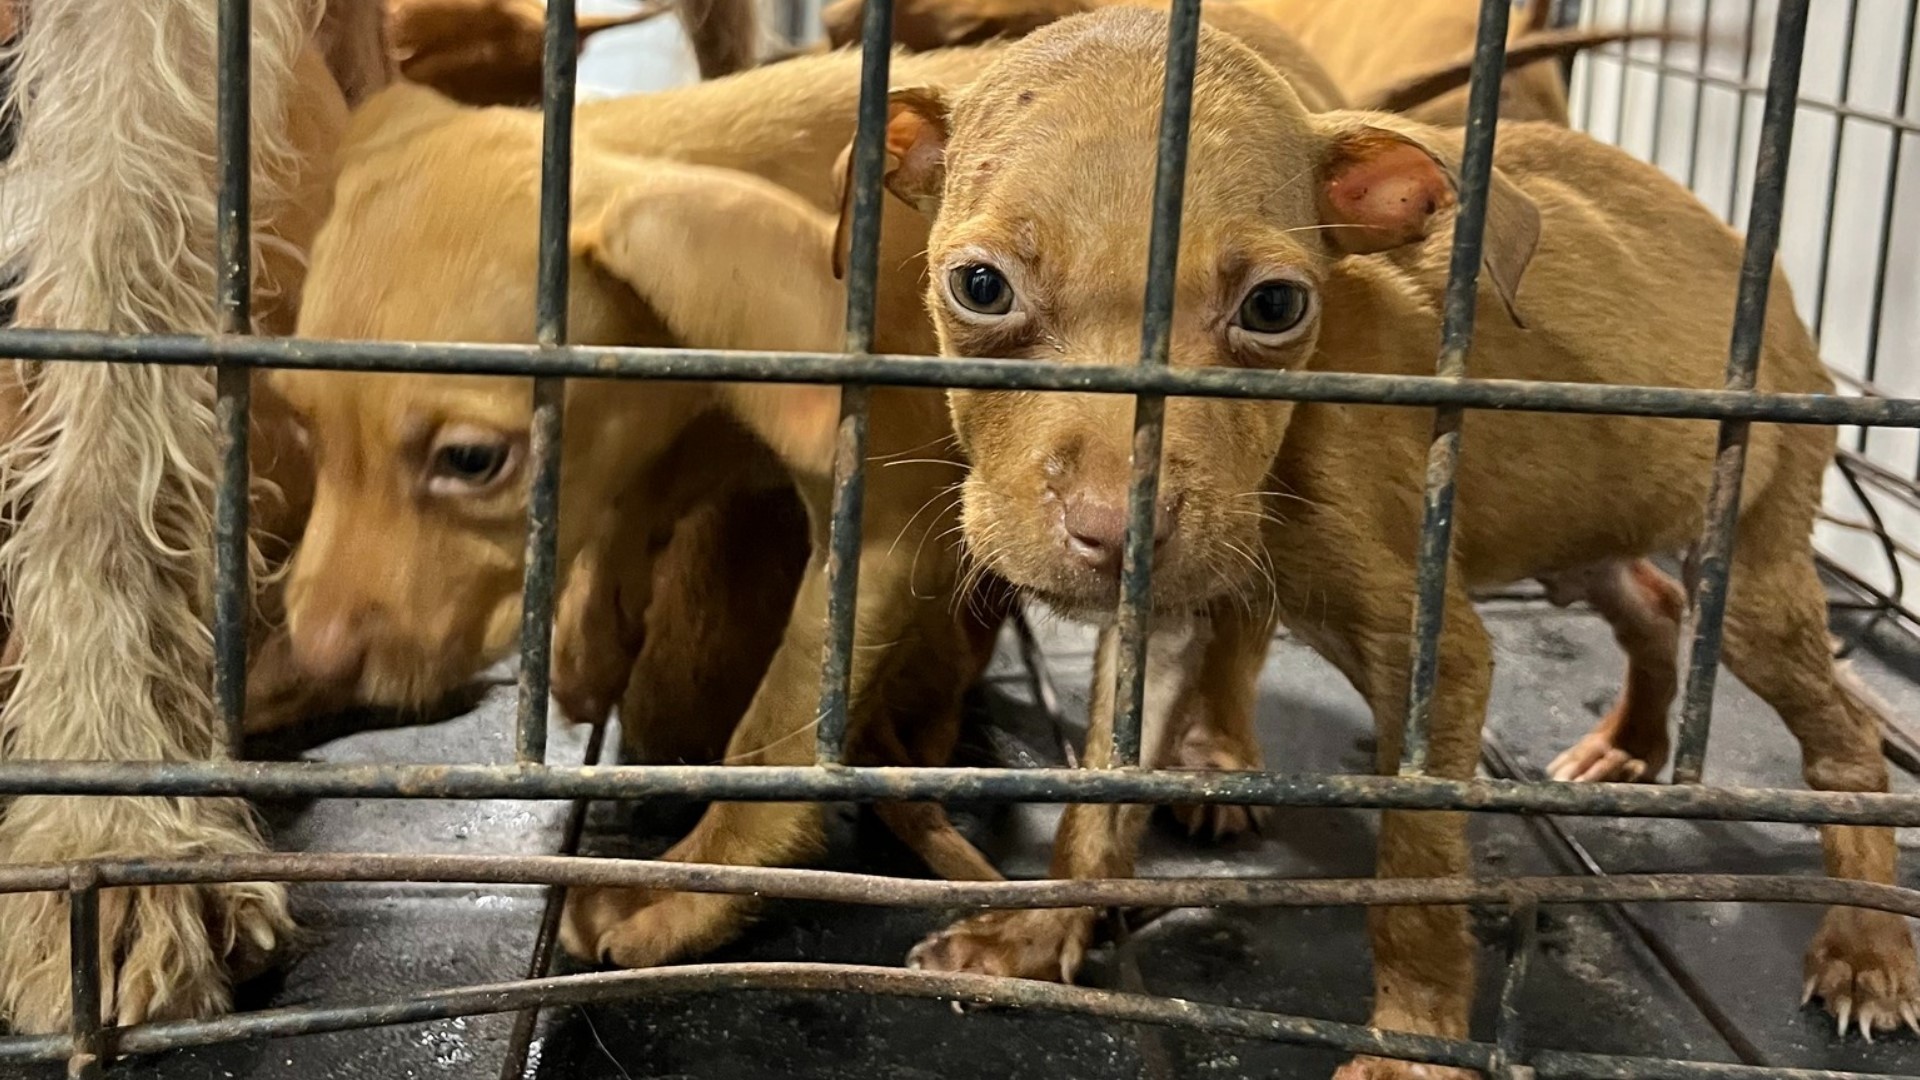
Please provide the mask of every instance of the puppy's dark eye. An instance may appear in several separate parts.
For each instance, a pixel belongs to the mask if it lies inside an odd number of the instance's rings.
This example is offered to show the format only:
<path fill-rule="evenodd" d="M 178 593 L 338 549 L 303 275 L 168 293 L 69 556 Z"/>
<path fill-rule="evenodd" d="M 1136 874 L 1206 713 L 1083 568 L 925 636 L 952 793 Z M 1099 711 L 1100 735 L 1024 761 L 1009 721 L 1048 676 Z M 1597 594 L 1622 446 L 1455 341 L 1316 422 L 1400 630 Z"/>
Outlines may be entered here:
<path fill-rule="evenodd" d="M 479 432 L 460 433 L 434 447 L 427 467 L 426 490 L 433 495 L 456 497 L 483 494 L 496 489 L 513 469 L 517 455 L 514 441 L 495 438 L 479 442 Z"/>
<path fill-rule="evenodd" d="M 1306 289 L 1297 283 L 1285 281 L 1268 281 L 1254 288 L 1243 300 L 1236 318 L 1238 325 L 1251 334 L 1266 336 L 1281 335 L 1298 327 L 1310 311 L 1310 296 Z"/>
<path fill-rule="evenodd" d="M 1013 290 L 1002 274 L 992 267 L 982 264 L 970 264 L 953 269 L 950 273 L 950 292 L 960 305 L 975 313 L 991 316 L 1004 315 L 1011 310 L 1014 297 Z"/>
<path fill-rule="evenodd" d="M 497 478 L 506 463 L 509 450 L 503 445 L 465 444 L 442 446 L 436 453 L 434 466 L 436 475 L 478 486 Z"/>

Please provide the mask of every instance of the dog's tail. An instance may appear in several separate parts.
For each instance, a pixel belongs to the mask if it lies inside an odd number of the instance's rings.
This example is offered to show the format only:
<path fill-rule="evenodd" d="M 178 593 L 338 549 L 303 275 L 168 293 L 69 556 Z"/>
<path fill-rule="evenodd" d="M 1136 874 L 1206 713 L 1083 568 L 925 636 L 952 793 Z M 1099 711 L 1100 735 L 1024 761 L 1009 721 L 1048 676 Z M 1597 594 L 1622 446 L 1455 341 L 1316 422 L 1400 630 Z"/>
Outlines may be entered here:
<path fill-rule="evenodd" d="M 761 50 L 761 25 L 757 0 L 677 0 L 676 9 L 694 52 L 701 77 L 707 79 L 729 75 L 755 66 Z"/>
<path fill-rule="evenodd" d="M 1568 58 L 1584 50 L 1607 44 L 1640 40 L 1680 41 L 1686 34 L 1657 27 L 1598 29 L 1569 28 L 1529 32 L 1511 41 L 1506 52 L 1506 69 L 1511 72 L 1544 60 Z M 1471 76 L 1473 56 L 1468 52 L 1407 76 L 1373 92 L 1354 104 L 1355 108 L 1385 112 L 1404 112 L 1468 84 Z M 1536 5 L 1545 8 L 1544 0 L 1535 0 Z"/>
<path fill-rule="evenodd" d="M 210 699 L 211 474 L 216 456 L 211 377 L 202 367 L 13 362 L 0 366 L 17 407 L 0 453 L 0 575 L 10 606 L 11 695 L 0 718 L 0 755 L 18 759 L 205 760 L 225 755 Z M 216 5 L 203 0 L 33 0 L 15 54 L 14 80 L 1 107 L 19 122 L 16 152 L 0 171 L 0 265 L 18 266 L 18 324 L 29 327 L 126 333 L 216 333 L 215 108 Z M 155 851 L 244 852 L 261 849 L 256 825 L 239 799 L 17 799 L 0 822 L 0 862 L 55 860 Z M 120 958 L 120 986 L 148 986 L 156 1013 L 198 1015 L 224 1004 L 224 981 L 206 969 L 233 941 L 207 943 L 207 917 L 196 892 L 146 889 L 117 909 L 108 933 L 133 943 Z M 253 197 L 264 213 L 280 199 L 295 164 L 285 124 L 296 59 L 318 23 L 316 0 L 255 0 L 252 6 Z M 0 1012 L 38 1028 L 65 993 L 65 953 L 38 954 L 46 913 L 25 897 L 0 905 Z M 263 884 L 225 886 L 220 932 L 264 946 L 288 926 L 283 890 Z"/>

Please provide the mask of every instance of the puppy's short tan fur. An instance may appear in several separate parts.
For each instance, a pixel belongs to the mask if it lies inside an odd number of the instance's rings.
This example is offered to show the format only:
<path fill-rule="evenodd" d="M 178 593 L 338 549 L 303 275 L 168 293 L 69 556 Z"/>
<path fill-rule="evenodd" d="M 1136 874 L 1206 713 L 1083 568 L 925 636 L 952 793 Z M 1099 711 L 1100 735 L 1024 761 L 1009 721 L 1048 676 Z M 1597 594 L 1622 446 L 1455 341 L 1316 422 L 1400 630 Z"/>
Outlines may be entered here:
<path fill-rule="evenodd" d="M 1397 5 L 1391 13 L 1350 5 L 1335 11 L 1315 0 L 1248 0 L 1208 3 L 1201 11 L 1207 24 L 1235 36 L 1286 76 L 1311 112 L 1362 100 L 1389 111 L 1409 110 L 1442 125 L 1464 122 L 1465 97 L 1449 89 L 1467 81 L 1477 5 L 1468 0 L 1443 0 Z M 1548 771 L 1556 779 L 1582 781 L 1653 779 L 1670 753 L 1665 717 L 1678 688 L 1676 651 L 1685 599 L 1680 586 L 1646 559 L 1616 561 L 1542 578 L 1557 605 L 1584 600 L 1609 623 L 1628 660 L 1624 691 L 1590 733 L 1551 762 Z M 1132 0 L 895 0 L 895 39 L 917 50 L 978 40 L 1015 40 L 1055 20 L 1100 6 L 1162 7 Z M 1230 689 L 1212 678 L 1183 706 L 1190 717 L 1173 755 L 1180 766 L 1227 769 L 1260 767 L 1261 759 L 1249 712 L 1227 702 L 1250 701 L 1258 666 L 1243 671 L 1249 685 Z M 1566 124 L 1564 99 L 1556 76 L 1541 86 L 1551 64 L 1522 62 L 1517 56 L 1596 42 L 1608 35 L 1544 33 L 1545 4 L 1534 4 L 1510 33 L 1509 74 L 1503 85 L 1503 116 Z M 1175 807 L 1175 813 L 1190 833 L 1229 837 L 1254 824 L 1248 809 L 1229 806 Z M 829 40 L 845 44 L 859 31 L 862 0 L 840 0 L 822 12 Z M 1323 55 L 1343 77 L 1340 87 L 1318 61 Z M 1296 34 L 1310 35 L 1312 58 Z"/>
<path fill-rule="evenodd" d="M 830 350 L 843 346 L 844 292 L 829 272 L 836 194 L 832 160 L 851 137 L 858 57 L 809 59 L 673 92 L 582 106 L 576 129 L 571 339 L 584 343 Z M 284 373 L 274 380 L 307 429 L 318 467 L 313 509 L 286 588 L 293 651 L 306 667 L 350 679 L 361 698 L 402 702 L 427 699 L 511 649 L 519 624 L 528 384 L 510 379 Z M 318 337 L 531 342 L 540 118 L 530 112 L 464 109 L 421 87 L 393 87 L 357 114 L 344 156 L 336 212 L 316 242 L 300 329 Z M 962 688 L 977 675 L 999 617 L 957 602 L 951 487 L 960 475 L 940 395 L 922 391 L 875 391 L 857 628 L 852 752 L 867 761 L 944 760 Z M 617 582 L 613 591 L 570 582 L 561 622 L 618 627 L 653 601 L 643 543 L 674 519 L 657 499 L 623 497 L 699 465 L 725 474 L 741 457 L 706 441 L 679 467 L 667 459 L 712 416 L 766 445 L 808 508 L 815 550 L 823 536 L 839 391 L 830 387 L 579 381 L 569 391 L 559 560 Z M 564 940 L 575 953 L 635 966 L 708 949 L 734 932 L 751 910 L 745 899 L 598 890 L 572 896 Z M 810 762 L 822 645 L 825 574 L 816 556 L 724 757 L 741 764 Z M 717 805 L 669 857 L 694 861 L 778 864 L 805 860 L 819 845 L 818 808 L 798 805 Z M 932 354 L 936 345 L 917 298 L 924 225 L 898 207 L 883 254 L 879 350 Z M 979 877 L 994 871 L 923 806 L 882 812 L 943 874 Z M 620 657 L 559 648 L 556 692 L 573 708 L 604 710 L 619 693 Z M 902 61 L 904 71 L 939 80 L 970 75 L 984 60 L 964 50 Z M 706 756 L 710 729 L 673 756 Z"/>
<path fill-rule="evenodd" d="M 1408 374 L 1431 373 L 1437 348 L 1462 136 L 1383 114 L 1310 112 L 1269 66 L 1225 34 L 1202 33 L 1171 359 L 1176 366 L 1250 366 Z M 945 354 L 1116 362 L 1137 348 L 1165 31 L 1164 16 L 1122 8 L 1060 21 L 1014 46 L 981 78 L 946 95 L 924 88 L 903 98 L 888 137 L 902 149 L 888 185 L 907 202 L 938 207 L 928 249 L 929 300 Z M 1258 663 L 1268 611 L 1342 670 L 1375 711 L 1383 769 L 1398 762 L 1423 470 L 1432 417 L 1420 409 L 1179 399 L 1169 402 L 1153 599 L 1165 629 L 1149 691 L 1148 758 L 1163 761 L 1195 673 Z M 1472 372 L 1478 377 L 1715 387 L 1721 382 L 1741 254 L 1739 239 L 1655 168 L 1557 126 L 1510 123 L 1500 132 Z M 1716 435 L 1710 423 L 1483 412 L 1468 417 L 1428 761 L 1434 775 L 1465 778 L 1474 772 L 1491 673 L 1490 646 L 1468 590 L 1685 549 L 1699 534 Z M 972 469 L 963 492 L 963 526 L 976 555 L 1018 587 L 1092 618 L 1111 611 L 1118 591 L 1109 555 L 1127 497 L 1133 406 L 1126 398 L 954 391 L 952 417 Z M 1807 782 L 1824 790 L 1882 791 L 1888 782 L 1873 708 L 1836 678 L 1809 537 L 1834 434 L 1827 428 L 1764 425 L 1753 431 L 1726 626 L 1726 665 L 1779 712 L 1801 743 Z M 1474 956 L 1462 909 L 1374 911 L 1375 1025 L 1458 1037 L 1467 1033 Z M 1919 980 L 1906 923 L 1897 916 L 1838 908 L 1829 911 L 1807 955 L 1808 988 L 1842 1019 L 1885 1030 L 1914 1015 Z M 1073 974 L 1093 913 L 1073 911 L 983 915 L 923 945 L 918 963 L 1056 978 Z M 1463 814 L 1385 813 L 1379 872 L 1390 877 L 1466 873 Z M 1832 392 L 1783 276 L 1775 277 L 1759 389 Z M 1086 806 L 1070 811 L 1056 850 L 1055 872 L 1079 877 L 1127 872 L 1133 852 L 1126 812 Z M 1896 849 L 1889 829 L 1833 827 L 1822 830 L 1831 874 L 1892 882 Z M 1342 1077 L 1424 1075 L 1404 1064 L 1356 1059 Z M 1109 714 L 1097 708 L 1089 761 L 1099 766 Z"/>

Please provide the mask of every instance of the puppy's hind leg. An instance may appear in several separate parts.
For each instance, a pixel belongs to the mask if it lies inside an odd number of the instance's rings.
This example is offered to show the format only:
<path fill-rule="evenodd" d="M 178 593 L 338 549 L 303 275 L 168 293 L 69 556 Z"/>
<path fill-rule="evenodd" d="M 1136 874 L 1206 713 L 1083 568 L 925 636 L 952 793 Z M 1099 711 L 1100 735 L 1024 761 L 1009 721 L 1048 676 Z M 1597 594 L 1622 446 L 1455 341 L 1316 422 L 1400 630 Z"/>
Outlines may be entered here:
<path fill-rule="evenodd" d="M 1610 711 L 1586 735 L 1551 761 L 1546 771 L 1553 780 L 1580 782 L 1630 782 L 1654 779 L 1670 753 L 1669 710 L 1678 689 L 1677 651 L 1686 598 L 1679 584 L 1646 559 L 1629 561 L 1611 560 L 1547 582 L 1556 604 L 1583 597 L 1610 625 L 1628 661 L 1623 692 Z"/>
<path fill-rule="evenodd" d="M 1825 596 L 1808 542 L 1812 524 L 1806 512 L 1770 499 L 1754 507 L 1740 523 L 1726 615 L 1723 660 L 1731 671 L 1780 714 L 1801 745 L 1804 778 L 1814 790 L 1879 792 L 1888 790 L 1888 772 L 1880 746 L 1879 715 L 1865 696 L 1846 685 L 1830 653 Z M 1891 913 L 1836 907 L 1828 910 L 1807 954 L 1803 998 L 1820 998 L 1845 1035 L 1850 1019 L 1867 1035 L 1907 1024 L 1920 1030 L 1920 970 L 1905 918 Z M 1891 885 L 1896 880 L 1896 840 L 1892 828 L 1830 825 L 1821 829 L 1828 875 Z"/>

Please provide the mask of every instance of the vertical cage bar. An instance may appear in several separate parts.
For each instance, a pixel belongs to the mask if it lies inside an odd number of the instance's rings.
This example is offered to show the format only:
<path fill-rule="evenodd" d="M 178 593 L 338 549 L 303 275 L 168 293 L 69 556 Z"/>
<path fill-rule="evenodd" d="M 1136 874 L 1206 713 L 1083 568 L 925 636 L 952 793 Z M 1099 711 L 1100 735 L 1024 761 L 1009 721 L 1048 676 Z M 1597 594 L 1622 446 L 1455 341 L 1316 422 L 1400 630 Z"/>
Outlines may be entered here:
<path fill-rule="evenodd" d="M 1781 0 L 1769 71 L 1746 242 L 1724 388 L 1748 392 L 1755 386 L 1782 214 L 1810 0 Z M 1689 610 L 1687 679 L 1673 773 L 1675 783 L 1699 783 L 1708 741 L 1715 679 L 1718 667 L 1730 567 L 1750 425 L 1746 420 L 1721 423 L 1704 533 L 1688 563 L 1693 584 Z"/>
<path fill-rule="evenodd" d="M 100 950 L 99 883 L 97 872 L 90 867 L 83 867 L 73 872 L 68 889 L 69 920 L 71 1032 L 72 1046 L 67 1069 L 69 1080 L 95 1080 L 102 1075 L 105 1064 L 102 1013 L 102 974 Z"/>
<path fill-rule="evenodd" d="M 1667 85 L 1671 63 L 1669 47 L 1672 28 L 1672 0 L 1661 0 L 1661 28 L 1662 36 L 1658 46 L 1658 65 L 1654 72 L 1654 88 L 1648 161 L 1657 165 L 1660 157 L 1661 136 L 1665 126 L 1664 115 Z"/>
<path fill-rule="evenodd" d="M 1621 42 L 1604 53 L 1598 49 L 1585 50 L 1575 61 L 1582 69 L 1582 89 L 1580 114 L 1576 125 L 1576 129 L 1592 135 L 1592 130 L 1597 84 L 1597 71 L 1599 60 L 1603 55 L 1616 58 L 1624 80 L 1626 69 L 1627 43 Z M 1584 8 L 1579 13 L 1580 24 L 1589 27 L 1597 25 L 1597 16 L 1592 19 Z"/>
<path fill-rule="evenodd" d="M 1821 250 L 1812 309 L 1811 329 L 1816 341 L 1820 338 L 1824 323 L 1833 251 L 1833 223 L 1836 215 L 1841 166 L 1849 120 L 1836 111 L 1833 115 L 1834 133 L 1828 164 L 1828 186 L 1822 214 Z M 1835 102 L 1844 108 L 1849 103 L 1854 63 L 1854 48 L 1859 0 L 1848 0 L 1842 31 L 1843 51 L 1840 76 Z"/>
<path fill-rule="evenodd" d="M 1499 1011 L 1496 1023 L 1496 1058 L 1493 1073 L 1496 1080 L 1516 1080 L 1532 1071 L 1524 1064 L 1527 1055 L 1522 995 L 1534 952 L 1538 926 L 1538 906 L 1536 898 L 1529 893 L 1522 893 L 1508 907 L 1507 961 L 1499 1000 Z"/>
<path fill-rule="evenodd" d="M 1741 59 L 1741 73 L 1736 91 L 1736 112 L 1732 135 L 1726 220 L 1731 223 L 1737 215 L 1737 200 L 1740 182 L 1740 164 L 1744 151 L 1748 90 L 1752 77 L 1755 26 L 1758 19 L 1759 0 L 1749 0 L 1743 35 L 1743 51 Z M 1765 128 L 1765 114 L 1763 105 L 1763 135 Z M 1756 170 L 1755 184 L 1757 188 L 1758 178 Z"/>
<path fill-rule="evenodd" d="M 1200 0 L 1175 0 L 1170 12 L 1143 317 L 1140 365 L 1163 366 L 1169 363 L 1170 346 L 1200 18 Z M 1143 394 L 1136 396 L 1128 516 L 1124 542 L 1117 626 L 1119 642 L 1113 762 L 1120 767 L 1135 765 L 1140 761 L 1147 647 L 1151 606 L 1151 571 L 1155 548 L 1165 410 L 1164 395 Z"/>
<path fill-rule="evenodd" d="M 1877 377 L 1893 230 L 1906 130 L 1897 126 L 1889 126 L 1891 140 L 1889 166 L 1882 195 L 1880 224 L 1864 371 L 1864 377 L 1871 382 Z M 1901 33 L 1901 55 L 1891 111 L 1895 116 L 1905 116 L 1914 64 L 1914 43 L 1916 27 L 1916 13 L 1920 11 L 1920 0 L 1909 0 Z M 1863 449 L 1866 429 L 1862 428 Z"/>
<path fill-rule="evenodd" d="M 843 385 L 836 437 L 828 561 L 828 632 L 822 663 L 822 680 L 818 715 L 816 757 L 821 764 L 843 763 L 849 718 L 869 420 L 869 388 L 863 385 Z M 846 353 L 870 354 L 874 338 L 878 267 L 884 192 L 882 186 L 886 136 L 893 18 L 892 3 L 868 3 L 863 6 L 861 84 L 852 161 L 852 221 L 847 278 Z"/>
<path fill-rule="evenodd" d="M 1442 340 L 1436 371 L 1443 378 L 1463 378 L 1472 341 L 1492 169 L 1497 112 L 1505 65 L 1505 46 L 1511 9 L 1506 0 L 1481 0 L 1461 169 L 1459 205 L 1444 305 Z M 1439 637 L 1442 632 L 1455 488 L 1463 414 L 1458 406 L 1437 409 L 1427 462 L 1422 531 L 1419 544 L 1410 677 L 1399 772 L 1418 776 L 1426 770 L 1432 694 L 1437 675 Z"/>
<path fill-rule="evenodd" d="M 1620 77 L 1616 100 L 1615 132 L 1612 143 L 1625 149 L 1628 105 L 1631 97 L 1632 76 L 1635 72 L 1633 42 L 1621 42 L 1619 46 Z M 1630 1 L 1627 6 L 1628 20 L 1632 19 L 1634 6 Z"/>
<path fill-rule="evenodd" d="M 249 466 L 251 370 L 235 364 L 216 367 L 216 434 L 218 449 L 215 502 L 214 701 L 223 723 L 228 753 L 240 756 L 246 693 L 250 602 L 249 545 L 250 475 Z M 220 0 L 217 16 L 216 114 L 217 132 L 216 304 L 222 333 L 245 334 L 251 329 L 250 0 Z"/>
<path fill-rule="evenodd" d="M 1692 128 L 1687 169 L 1684 184 L 1690 190 L 1698 194 L 1697 183 L 1704 130 L 1703 114 L 1705 98 L 1707 64 L 1712 39 L 1713 19 L 1713 0 L 1706 0 L 1703 4 L 1695 54 L 1693 92 L 1690 113 Z"/>
<path fill-rule="evenodd" d="M 789 45 L 797 46 L 806 42 L 811 36 L 810 18 L 811 6 L 806 0 L 786 0 L 781 4 L 783 21 L 782 33 Z"/>
<path fill-rule="evenodd" d="M 528 967 L 528 979 L 544 978 L 551 972 L 567 894 L 566 885 L 549 886 Z M 499 1080 L 525 1080 L 532 1042 L 542 1009 L 537 1004 L 516 1013 L 502 1062 Z M 578 854 L 592 800 L 576 799 L 569 808 L 557 853 L 564 855 Z M 584 765 L 600 765 L 609 723 L 604 719 L 592 726 L 582 760 Z"/>
<path fill-rule="evenodd" d="M 565 387 L 564 378 L 544 377 L 534 379 L 529 451 L 531 481 L 529 490 L 517 724 L 518 759 L 524 763 L 544 762 L 547 742 L 549 688 Z M 566 342 L 569 287 L 569 226 L 574 88 L 578 49 L 574 0 L 547 0 L 543 78 L 543 132 L 536 334 L 539 345 L 556 346 Z"/>

